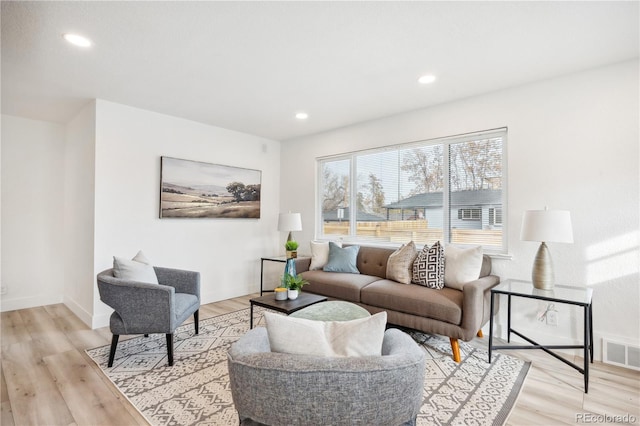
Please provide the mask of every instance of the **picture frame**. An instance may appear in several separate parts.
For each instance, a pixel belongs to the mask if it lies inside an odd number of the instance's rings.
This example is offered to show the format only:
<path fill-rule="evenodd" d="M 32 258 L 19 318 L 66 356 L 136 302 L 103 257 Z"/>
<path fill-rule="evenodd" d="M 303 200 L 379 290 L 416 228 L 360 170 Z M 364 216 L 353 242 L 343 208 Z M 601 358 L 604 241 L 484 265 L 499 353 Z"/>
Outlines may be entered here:
<path fill-rule="evenodd" d="M 160 205 L 159 214 L 161 219 L 166 218 L 260 219 L 261 170 L 251 169 L 162 156 L 161 161 L 160 186 Z"/>

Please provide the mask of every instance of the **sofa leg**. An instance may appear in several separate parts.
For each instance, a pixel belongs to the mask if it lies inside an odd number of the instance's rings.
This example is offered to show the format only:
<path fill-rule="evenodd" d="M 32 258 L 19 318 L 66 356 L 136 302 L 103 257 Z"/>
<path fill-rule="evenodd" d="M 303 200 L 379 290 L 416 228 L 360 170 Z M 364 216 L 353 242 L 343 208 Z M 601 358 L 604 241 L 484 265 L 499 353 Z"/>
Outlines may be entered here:
<path fill-rule="evenodd" d="M 457 363 L 461 362 L 460 349 L 458 339 L 452 338 L 450 338 L 450 340 L 453 356 L 453 360 Z"/>
<path fill-rule="evenodd" d="M 477 337 L 479 338 L 483 338 L 483 333 L 481 329 L 477 332 Z"/>

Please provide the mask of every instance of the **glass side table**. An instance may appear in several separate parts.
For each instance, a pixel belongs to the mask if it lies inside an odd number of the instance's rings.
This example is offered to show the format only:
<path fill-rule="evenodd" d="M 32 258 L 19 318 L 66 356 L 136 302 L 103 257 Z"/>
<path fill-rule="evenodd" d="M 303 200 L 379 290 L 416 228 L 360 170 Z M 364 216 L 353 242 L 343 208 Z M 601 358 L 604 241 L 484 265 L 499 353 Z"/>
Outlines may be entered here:
<path fill-rule="evenodd" d="M 261 278 L 260 287 L 260 293 L 261 297 L 265 292 L 273 292 L 273 289 L 264 289 L 264 262 L 276 262 L 286 264 L 287 259 L 285 255 L 281 255 L 283 256 L 261 257 L 261 265 L 260 280 Z M 305 259 L 310 256 L 299 256 L 295 259 Z"/>
<path fill-rule="evenodd" d="M 260 295 L 262 296 L 264 292 L 273 292 L 273 290 L 265 290 L 263 286 L 264 284 L 264 263 L 265 261 L 272 262 L 285 263 L 286 265 L 286 256 L 282 255 L 284 256 L 262 257 L 261 258 L 261 267 L 260 280 L 261 278 L 260 287 Z"/>
<path fill-rule="evenodd" d="M 584 383 L 585 393 L 588 393 L 589 369 L 589 362 L 593 363 L 592 295 L 593 290 L 589 288 L 576 287 L 557 285 L 551 290 L 541 290 L 534 288 L 531 282 L 516 280 L 507 280 L 491 289 L 490 318 L 489 344 L 488 353 L 489 363 L 491 363 L 492 351 L 497 349 L 506 350 L 540 349 L 575 369 L 584 375 Z M 512 328 L 511 319 L 511 305 L 512 297 L 518 297 L 552 302 L 583 307 L 584 331 L 583 345 L 546 345 L 540 344 Z M 494 300 L 496 294 L 503 294 L 508 297 L 507 320 L 507 342 L 510 342 L 511 333 L 515 334 L 531 345 L 493 345 Z M 582 367 L 569 361 L 551 350 L 554 349 L 584 349 L 584 363 Z"/>

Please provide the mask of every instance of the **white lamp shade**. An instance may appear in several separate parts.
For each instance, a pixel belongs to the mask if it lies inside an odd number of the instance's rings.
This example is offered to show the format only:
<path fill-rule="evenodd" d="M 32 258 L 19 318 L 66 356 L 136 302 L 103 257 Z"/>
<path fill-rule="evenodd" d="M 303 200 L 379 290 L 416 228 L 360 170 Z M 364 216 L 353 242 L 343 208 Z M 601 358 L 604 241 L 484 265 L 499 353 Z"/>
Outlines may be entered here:
<path fill-rule="evenodd" d="M 291 231 L 302 231 L 301 217 L 301 213 L 280 213 L 278 221 L 278 231 L 290 232 Z"/>
<path fill-rule="evenodd" d="M 569 211 L 561 210 L 530 210 L 525 211 L 522 222 L 521 234 L 520 239 L 524 241 L 550 242 L 573 243 L 573 237 L 572 224 Z"/>

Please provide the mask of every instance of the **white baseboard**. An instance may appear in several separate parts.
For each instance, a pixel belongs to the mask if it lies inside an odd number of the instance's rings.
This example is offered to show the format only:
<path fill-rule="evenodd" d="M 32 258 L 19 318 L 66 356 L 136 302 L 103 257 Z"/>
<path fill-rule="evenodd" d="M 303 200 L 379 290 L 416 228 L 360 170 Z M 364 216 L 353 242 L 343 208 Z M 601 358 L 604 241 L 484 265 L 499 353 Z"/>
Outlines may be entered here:
<path fill-rule="evenodd" d="M 91 327 L 92 321 L 92 315 L 76 302 L 72 299 L 68 297 L 64 297 L 63 303 L 83 322 L 88 326 Z"/>
<path fill-rule="evenodd" d="M 104 327 L 108 327 L 110 322 L 110 318 L 111 314 L 105 314 L 101 315 L 96 315 L 93 317 L 92 326 L 91 324 L 92 329 L 95 329 Z"/>
<path fill-rule="evenodd" d="M 20 309 L 24 309 L 48 305 L 54 304 L 63 303 L 63 295 L 43 295 L 15 298 L 8 298 L 4 297 L 0 298 L 0 312 L 6 312 Z"/>

